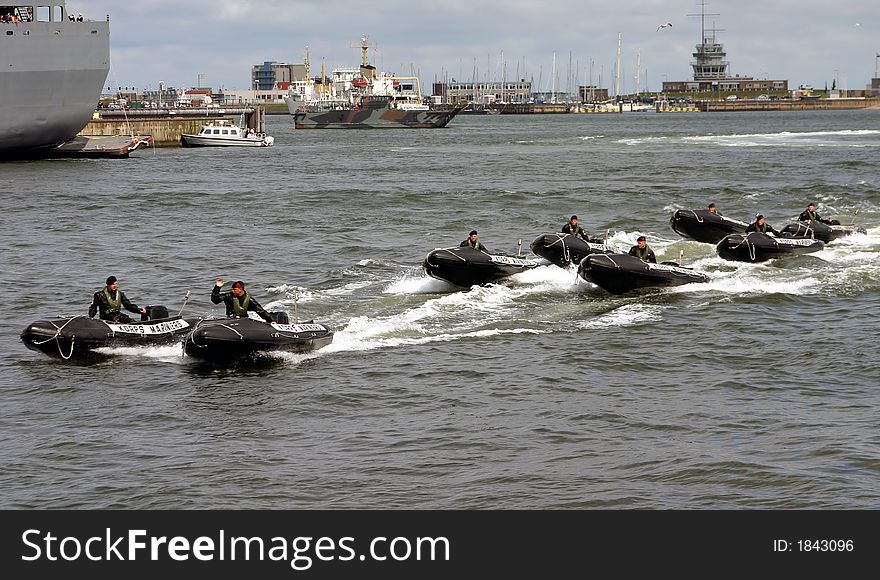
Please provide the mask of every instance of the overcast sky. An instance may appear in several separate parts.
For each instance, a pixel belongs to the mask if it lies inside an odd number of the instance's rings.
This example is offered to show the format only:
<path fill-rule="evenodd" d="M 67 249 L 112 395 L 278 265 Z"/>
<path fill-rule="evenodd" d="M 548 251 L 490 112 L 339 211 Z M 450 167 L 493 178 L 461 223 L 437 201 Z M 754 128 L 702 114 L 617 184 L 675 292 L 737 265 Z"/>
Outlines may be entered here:
<path fill-rule="evenodd" d="M 156 89 L 160 80 L 176 88 L 200 85 L 230 89 L 250 87 L 250 66 L 267 61 L 302 63 L 306 45 L 310 48 L 313 75 L 319 74 L 322 57 L 328 68 L 359 65 L 361 34 L 369 35 L 371 63 L 381 70 L 401 74 L 418 73 L 426 86 L 445 75 L 460 81 L 502 79 L 502 55 L 507 79 L 526 78 L 547 91 L 552 87 L 553 56 L 556 52 L 557 90 L 565 90 L 571 77 L 586 85 L 592 61 L 594 83 L 612 89 L 618 32 L 621 36 L 621 93 L 634 91 L 637 50 L 641 52 L 640 87 L 658 91 L 663 80 L 691 80 L 692 53 L 700 38 L 700 19 L 686 16 L 701 12 L 697 0 L 643 0 L 637 1 L 543 0 L 376 0 L 371 2 L 344 0 L 155 0 L 71 0 L 67 8 L 93 20 L 111 16 L 111 68 L 108 84 Z M 706 5 L 706 28 L 718 28 L 717 38 L 724 46 L 732 75 L 788 80 L 791 88 L 807 83 L 820 88 L 836 77 L 841 88 L 864 88 L 874 75 L 880 46 L 880 2 L 873 0 L 715 0 Z M 669 22 L 673 25 L 657 30 L 660 24 Z"/>

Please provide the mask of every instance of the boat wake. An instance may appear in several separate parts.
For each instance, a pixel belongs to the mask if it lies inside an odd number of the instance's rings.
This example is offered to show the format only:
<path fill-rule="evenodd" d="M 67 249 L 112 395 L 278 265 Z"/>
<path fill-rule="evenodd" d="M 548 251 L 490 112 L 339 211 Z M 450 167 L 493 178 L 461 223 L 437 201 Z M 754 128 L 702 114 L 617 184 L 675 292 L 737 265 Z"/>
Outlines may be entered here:
<path fill-rule="evenodd" d="M 721 147 L 854 147 L 859 148 L 880 146 L 877 138 L 880 134 L 879 130 L 843 130 L 839 131 L 788 132 L 718 135 L 697 135 L 674 137 L 666 136 L 622 139 L 618 142 L 630 146 L 641 146 L 661 143 L 665 147 L 675 144 L 715 145 Z"/>
<path fill-rule="evenodd" d="M 661 305 L 637 303 L 628 303 L 593 319 L 581 322 L 578 328 L 585 329 L 603 329 L 617 327 L 629 327 L 662 320 L 662 314 L 666 307 Z"/>
<path fill-rule="evenodd" d="M 266 308 L 293 311 L 295 302 L 308 302 L 308 316 L 327 322 L 335 331 L 333 342 L 320 350 L 303 354 L 278 351 L 264 356 L 293 366 L 334 354 L 486 339 L 505 335 L 542 334 L 588 330 L 594 331 L 657 324 L 683 301 L 696 301 L 691 307 L 712 307 L 736 297 L 785 296 L 810 296 L 862 292 L 880 288 L 880 265 L 875 257 L 880 249 L 880 228 L 874 228 L 865 233 L 842 238 L 816 254 L 760 263 L 729 262 L 715 255 L 714 246 L 650 233 L 658 259 L 677 259 L 678 249 L 685 249 L 685 266 L 708 275 L 710 281 L 623 296 L 611 296 L 592 284 L 578 278 L 576 267 L 540 266 L 509 277 L 502 282 L 463 289 L 427 276 L 423 271 L 410 265 L 360 264 L 353 280 L 329 282 L 323 288 L 306 288 L 286 283 L 268 289 L 275 297 Z M 164 346 L 105 348 L 98 351 L 112 357 L 137 357 L 170 364 L 189 364 L 178 343 Z M 623 250 L 633 243 L 639 232 L 612 232 L 607 241 Z"/>

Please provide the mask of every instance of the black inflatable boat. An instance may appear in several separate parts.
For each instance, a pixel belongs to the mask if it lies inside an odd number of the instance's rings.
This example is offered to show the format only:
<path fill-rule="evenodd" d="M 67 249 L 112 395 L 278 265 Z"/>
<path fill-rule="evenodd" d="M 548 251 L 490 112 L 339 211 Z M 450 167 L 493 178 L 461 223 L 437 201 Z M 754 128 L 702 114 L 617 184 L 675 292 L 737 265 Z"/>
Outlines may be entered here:
<path fill-rule="evenodd" d="M 715 249 L 721 258 L 728 260 L 747 262 L 761 262 L 775 258 L 815 252 L 822 250 L 825 244 L 821 240 L 809 238 L 793 238 L 773 237 L 759 232 L 751 232 L 747 234 L 731 234 L 720 241 Z"/>
<path fill-rule="evenodd" d="M 853 225 L 844 225 L 837 223 L 827 224 L 816 221 L 801 221 L 792 223 L 783 227 L 780 233 L 785 237 L 798 238 L 810 238 L 820 240 L 827 243 L 839 238 L 858 233 L 866 234 L 866 230 Z"/>
<path fill-rule="evenodd" d="M 429 276 L 447 281 L 458 286 L 467 287 L 494 282 L 512 275 L 540 266 L 541 262 L 535 260 L 496 254 L 488 254 L 469 247 L 456 247 L 443 249 L 435 249 L 426 256 L 423 266 Z"/>
<path fill-rule="evenodd" d="M 579 264 L 586 255 L 601 253 L 612 253 L 616 250 L 611 247 L 601 243 L 585 241 L 577 236 L 565 233 L 553 233 L 542 235 L 535 239 L 529 247 L 534 254 L 546 259 L 557 266 L 566 267 L 570 264 Z"/>
<path fill-rule="evenodd" d="M 19 336 L 27 348 L 44 353 L 49 356 L 65 359 L 83 358 L 93 354 L 94 349 L 108 347 L 152 346 L 170 343 L 183 338 L 197 322 L 197 318 L 184 319 L 179 316 L 169 316 L 167 309 L 163 306 L 146 306 L 147 314 L 143 316 L 145 320 L 128 323 L 117 323 L 84 316 L 71 316 L 48 320 L 37 321 L 29 325 Z"/>
<path fill-rule="evenodd" d="M 623 294 L 640 288 L 677 286 L 689 283 L 702 283 L 710 281 L 708 276 L 689 269 L 666 263 L 662 264 L 647 263 L 633 256 L 619 254 L 596 254 L 587 256 L 580 264 L 578 271 L 580 277 L 597 285 L 612 294 Z"/>
<path fill-rule="evenodd" d="M 730 234 L 737 233 L 744 233 L 749 225 L 744 222 L 729 218 L 703 210 L 689 210 L 684 209 L 675 211 L 670 220 L 670 224 L 673 230 L 681 236 L 701 242 L 717 244 L 721 239 Z"/>
<path fill-rule="evenodd" d="M 303 353 L 319 349 L 331 343 L 333 339 L 333 332 L 329 327 L 312 321 L 292 324 L 288 323 L 285 315 L 276 322 L 270 323 L 249 318 L 213 318 L 200 320 L 186 337 L 184 341 L 184 353 L 195 358 L 217 362 L 225 362 L 269 352 L 280 351 Z"/>

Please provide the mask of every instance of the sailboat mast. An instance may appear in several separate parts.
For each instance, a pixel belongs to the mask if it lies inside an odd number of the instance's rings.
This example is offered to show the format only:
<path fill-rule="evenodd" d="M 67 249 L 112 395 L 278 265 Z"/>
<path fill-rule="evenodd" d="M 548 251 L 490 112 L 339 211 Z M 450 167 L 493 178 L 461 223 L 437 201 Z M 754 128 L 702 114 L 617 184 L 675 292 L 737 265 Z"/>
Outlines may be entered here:
<path fill-rule="evenodd" d="M 637 51 L 637 63 L 635 73 L 635 90 L 637 97 L 640 93 L 640 70 L 641 66 L 640 61 L 640 48 Z"/>
<path fill-rule="evenodd" d="M 590 72 L 589 76 L 590 94 L 590 103 L 595 102 L 595 95 L 593 79 L 593 72 L 594 62 L 592 58 L 590 60 Z"/>
<path fill-rule="evenodd" d="M 615 88 L 615 97 L 620 97 L 620 72 L 621 50 L 621 33 L 618 33 L 618 40 L 616 57 Z"/>

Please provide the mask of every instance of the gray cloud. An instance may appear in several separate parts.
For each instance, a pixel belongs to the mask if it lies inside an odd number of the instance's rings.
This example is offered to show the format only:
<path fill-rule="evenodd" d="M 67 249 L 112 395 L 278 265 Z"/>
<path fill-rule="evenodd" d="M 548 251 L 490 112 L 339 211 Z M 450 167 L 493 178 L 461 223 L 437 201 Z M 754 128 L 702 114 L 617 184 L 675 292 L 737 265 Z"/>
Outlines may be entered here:
<path fill-rule="evenodd" d="M 549 87 L 553 53 L 557 52 L 557 77 L 563 88 L 569 73 L 569 54 L 579 80 L 583 83 L 592 59 L 595 77 L 603 71 L 602 85 L 610 86 L 618 33 L 622 35 L 622 88 L 632 91 L 637 49 L 641 51 L 641 84 L 657 90 L 661 81 L 690 79 L 692 54 L 700 36 L 700 19 L 685 16 L 700 11 L 695 0 L 602 2 L 561 0 L 551 3 L 517 0 L 503 2 L 450 0 L 442 2 L 385 0 L 371 4 L 346 0 L 302 1 L 213 0 L 122 2 L 115 0 L 69 1 L 69 9 L 95 19 L 111 15 L 111 80 L 124 86 L 155 87 L 160 79 L 176 86 L 193 86 L 202 73 L 206 85 L 244 88 L 250 85 L 250 66 L 268 60 L 301 62 L 307 44 L 310 48 L 315 71 L 323 58 L 328 68 L 358 64 L 360 34 L 368 34 L 374 47 L 369 59 L 381 69 L 403 73 L 418 71 L 426 84 L 446 73 L 453 77 L 501 78 L 500 59 L 503 50 L 507 78 L 529 77 Z M 842 85 L 859 89 L 871 81 L 880 47 L 880 3 L 846 0 L 832 3 L 809 0 L 718 0 L 707 5 L 707 12 L 721 14 L 705 18 L 707 27 L 717 26 L 734 74 L 788 79 L 793 86 L 804 83 L 820 86 L 837 76 Z M 671 21 L 674 26 L 657 31 L 658 24 Z"/>

